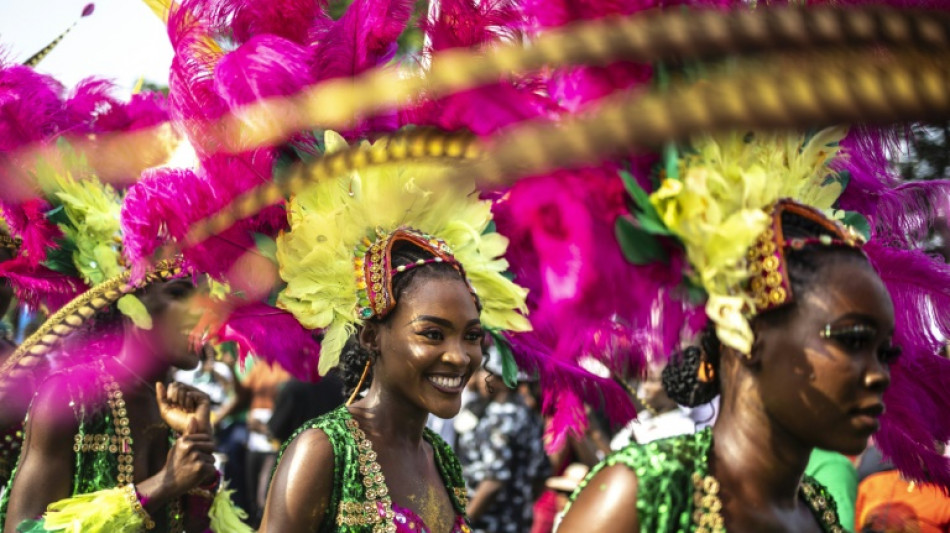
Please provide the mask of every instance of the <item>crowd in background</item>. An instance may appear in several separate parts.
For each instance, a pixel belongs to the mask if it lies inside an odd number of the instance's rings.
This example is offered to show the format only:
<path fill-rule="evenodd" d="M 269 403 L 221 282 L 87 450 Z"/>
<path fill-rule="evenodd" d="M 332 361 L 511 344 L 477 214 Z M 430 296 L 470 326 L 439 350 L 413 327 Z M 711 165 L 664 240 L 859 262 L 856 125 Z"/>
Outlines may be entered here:
<path fill-rule="evenodd" d="M 713 424 L 718 407 L 716 401 L 696 408 L 680 407 L 665 394 L 660 377 L 662 368 L 652 367 L 643 381 L 631 384 L 637 395 L 638 419 L 622 428 L 608 428 L 596 411 L 590 411 L 591 425 L 583 438 L 572 438 L 564 448 L 550 455 L 545 452 L 545 421 L 540 409 L 537 382 L 523 378 L 516 389 L 507 388 L 489 361 L 488 368 L 471 377 L 460 414 L 451 421 L 430 417 L 429 427 L 453 445 L 461 462 L 471 501 L 468 513 L 474 531 L 490 533 L 551 533 L 559 513 L 590 468 L 611 452 L 632 442 L 643 443 L 700 430 Z M 221 467 L 236 491 L 236 501 L 259 521 L 268 482 L 281 443 L 306 421 L 330 411 L 345 401 L 343 381 L 333 371 L 317 384 L 301 382 L 279 368 L 248 358 L 242 366 L 228 350 L 222 350 L 217 359 L 209 350 L 197 370 L 176 372 L 174 379 L 201 389 L 212 398 Z M 848 458 L 838 453 L 816 450 L 806 472 L 826 485 L 834 496 L 843 524 L 851 531 L 870 533 L 946 532 L 950 526 L 950 498 L 938 488 L 906 482 L 871 442 L 865 454 Z"/>
<path fill-rule="evenodd" d="M 558 514 L 591 467 L 611 452 L 633 442 L 641 443 L 697 431 L 715 422 L 717 401 L 691 409 L 679 406 L 666 395 L 661 382 L 661 367 L 651 367 L 642 381 L 630 384 L 638 406 L 638 419 L 622 428 L 609 428 L 594 409 L 589 412 L 591 424 L 583 438 L 571 438 L 566 446 L 550 455 L 545 452 L 545 419 L 540 410 L 538 383 L 522 375 L 516 390 L 504 386 L 500 374 L 490 358 L 484 369 L 472 377 L 463 397 L 463 410 L 451 421 L 430 417 L 429 428 L 453 446 L 461 462 L 471 501 L 468 512 L 474 532 L 547 533 L 554 531 Z M 197 387 L 211 398 L 217 445 L 217 466 L 234 490 L 234 502 L 249 512 L 252 524 L 260 520 L 269 481 L 280 447 L 304 422 L 328 412 L 345 402 L 343 381 L 333 370 L 318 383 L 298 381 L 283 369 L 249 357 L 239 363 L 235 353 L 227 346 L 203 350 L 200 366 L 192 370 L 176 370 L 171 379 Z M 938 533 L 950 531 L 950 498 L 937 487 L 905 481 L 893 465 L 882 457 L 872 440 L 864 454 L 854 457 L 816 449 L 805 473 L 826 484 L 834 497 L 843 525 L 850 531 L 866 533 Z M 9 330 L 11 340 L 30 334 L 30 313 L 19 313 L 20 327 Z"/>

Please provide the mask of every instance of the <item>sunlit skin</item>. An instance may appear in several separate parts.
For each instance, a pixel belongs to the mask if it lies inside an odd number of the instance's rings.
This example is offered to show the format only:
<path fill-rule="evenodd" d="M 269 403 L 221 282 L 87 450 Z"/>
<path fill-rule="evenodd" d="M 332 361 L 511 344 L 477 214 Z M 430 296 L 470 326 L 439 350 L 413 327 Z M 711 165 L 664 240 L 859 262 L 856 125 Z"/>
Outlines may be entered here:
<path fill-rule="evenodd" d="M 432 447 L 423 440 L 423 430 L 429 413 L 448 419 L 460 411 L 462 390 L 481 363 L 483 334 L 477 307 L 467 286 L 460 278 L 416 277 L 407 286 L 385 325 L 367 324 L 360 333 L 361 343 L 372 353 L 378 353 L 373 367 L 374 376 L 366 396 L 350 405 L 349 410 L 373 443 L 394 503 L 418 513 L 434 533 L 447 533 L 455 521 L 455 511 L 434 460 Z M 307 430 L 289 445 L 276 471 L 268 496 L 260 532 L 317 532 L 325 515 L 332 488 L 333 453 L 326 435 L 320 430 Z M 435 385 L 431 379 L 456 379 L 457 386 Z"/>
<path fill-rule="evenodd" d="M 210 403 L 206 395 L 194 389 L 178 384 L 151 386 L 165 377 L 170 367 L 191 368 L 197 365 L 198 355 L 188 353 L 188 338 L 183 332 L 193 323 L 188 302 L 195 286 L 187 280 L 153 284 L 139 296 L 154 319 L 152 331 L 143 331 L 128 323 L 125 327 L 124 343 L 119 353 L 105 361 L 106 370 L 119 382 L 124 395 L 133 441 L 135 486 L 147 499 L 146 508 L 163 528 L 164 516 L 159 511 L 168 503 L 191 489 L 212 479 L 214 474 L 213 459 L 214 442 L 210 432 L 209 411 Z M 4 532 L 12 533 L 21 521 L 41 515 L 48 504 L 66 497 L 71 493 L 74 460 L 72 447 L 64 444 L 71 441 L 77 429 L 73 409 L 68 404 L 66 376 L 52 376 L 41 386 L 32 405 L 24 443 L 24 454 L 13 485 Z M 187 516 L 188 530 L 205 530 L 207 518 Z M 184 433 L 172 447 L 168 442 L 168 426 Z"/>
<path fill-rule="evenodd" d="M 893 304 L 881 280 L 864 259 L 842 256 L 840 261 L 822 263 L 810 286 L 786 312 L 754 321 L 755 340 L 750 358 L 745 358 L 730 348 L 723 349 L 720 372 L 722 391 L 721 411 L 713 430 L 715 445 L 710 459 L 711 473 L 720 481 L 724 517 L 729 532 L 818 532 L 822 530 L 798 494 L 798 487 L 813 447 L 820 447 L 848 454 L 860 453 L 877 427 L 884 394 L 890 380 L 888 361 L 894 325 Z M 629 468 L 616 466 L 602 470 L 579 496 L 558 530 L 562 533 L 598 531 L 606 533 L 640 531 L 636 509 L 637 477 Z M 838 332 L 859 324 L 874 332 L 858 337 L 837 334 L 825 339 L 820 332 L 828 325 Z"/>

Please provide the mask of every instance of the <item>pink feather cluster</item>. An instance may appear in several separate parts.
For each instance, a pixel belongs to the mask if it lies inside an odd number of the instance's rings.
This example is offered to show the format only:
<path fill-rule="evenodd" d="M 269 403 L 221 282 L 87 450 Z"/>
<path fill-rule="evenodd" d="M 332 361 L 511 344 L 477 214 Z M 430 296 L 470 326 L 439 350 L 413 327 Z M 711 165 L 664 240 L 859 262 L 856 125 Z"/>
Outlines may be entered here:
<path fill-rule="evenodd" d="M 112 97 L 113 84 L 89 77 L 70 92 L 53 78 L 21 65 L 0 65 L 0 165 L 3 169 L 4 186 L 0 190 L 11 193 L 9 197 L 1 193 L 0 209 L 12 235 L 21 239 L 20 253 L 10 260 L 0 264 L 0 276 L 8 281 L 20 299 L 34 306 L 43 304 L 54 311 L 85 290 L 86 286 L 80 279 L 54 271 L 44 265 L 49 250 L 57 248 L 63 236 L 58 227 L 46 218 L 51 205 L 30 185 L 25 185 L 32 162 L 19 157 L 19 150 L 47 145 L 61 137 L 72 138 L 104 133 L 134 130 L 167 121 L 164 97 L 157 93 L 143 93 L 136 95 L 127 103 Z"/>

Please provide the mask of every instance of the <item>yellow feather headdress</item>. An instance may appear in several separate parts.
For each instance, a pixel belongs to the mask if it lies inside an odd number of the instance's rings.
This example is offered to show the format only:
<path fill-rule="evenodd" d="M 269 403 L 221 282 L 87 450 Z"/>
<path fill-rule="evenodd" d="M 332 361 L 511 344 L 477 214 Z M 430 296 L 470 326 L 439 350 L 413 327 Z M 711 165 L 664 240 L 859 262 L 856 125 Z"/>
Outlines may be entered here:
<path fill-rule="evenodd" d="M 791 199 L 798 203 L 820 210 L 831 220 L 838 219 L 844 214 L 831 208 L 843 191 L 843 184 L 829 165 L 836 155 L 848 128 L 838 127 L 823 130 L 809 136 L 791 133 L 728 134 L 698 137 L 690 143 L 691 151 L 680 157 L 674 175 L 666 176 L 659 187 L 650 197 L 650 202 L 667 230 L 681 242 L 692 267 L 692 281 L 703 288 L 708 295 L 706 314 L 715 323 L 719 340 L 747 354 L 751 348 L 753 336 L 749 321 L 758 308 L 754 293 L 748 289 L 755 261 L 747 254 L 772 223 L 772 208 L 780 199 Z"/>
<path fill-rule="evenodd" d="M 291 199 L 288 205 L 289 230 L 277 238 L 277 255 L 281 276 L 288 286 L 278 295 L 278 305 L 290 312 L 307 328 L 324 330 L 319 367 L 321 375 L 336 366 L 345 343 L 364 318 L 359 312 L 369 304 L 354 268 L 362 254 L 358 250 L 379 237 L 407 227 L 445 242 L 457 262 L 462 265 L 468 281 L 482 304 L 481 319 L 486 328 L 523 332 L 530 329 L 525 301 L 527 291 L 504 276 L 508 263 L 503 257 L 508 244 L 507 238 L 489 229 L 492 219 L 491 202 L 479 200 L 472 181 L 445 183 L 442 177 L 446 168 L 434 164 L 398 163 L 368 169 L 316 184 Z M 335 132 L 326 132 L 327 153 L 346 147 L 346 142 Z"/>

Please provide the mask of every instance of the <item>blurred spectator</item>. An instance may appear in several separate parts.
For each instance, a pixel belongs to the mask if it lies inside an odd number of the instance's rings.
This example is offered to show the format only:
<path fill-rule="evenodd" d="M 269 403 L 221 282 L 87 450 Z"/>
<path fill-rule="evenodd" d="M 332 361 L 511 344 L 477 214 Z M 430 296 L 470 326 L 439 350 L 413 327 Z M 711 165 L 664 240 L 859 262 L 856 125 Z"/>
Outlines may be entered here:
<path fill-rule="evenodd" d="M 255 527 L 259 524 L 263 510 L 270 471 L 275 463 L 280 443 L 270 432 L 267 423 L 272 415 L 279 387 L 290 379 L 290 375 L 278 365 L 273 365 L 261 360 L 255 360 L 253 365 L 242 380 L 238 380 L 235 385 L 236 399 L 223 408 L 220 414 L 222 418 L 247 407 L 247 447 L 245 469 L 245 482 L 247 498 L 247 509 L 250 524 Z"/>
<path fill-rule="evenodd" d="M 858 463 L 857 470 L 857 475 L 859 483 L 868 477 L 876 473 L 888 471 L 894 469 L 893 464 L 885 460 L 874 442 L 872 437 L 869 445 L 862 454 Z"/>
<path fill-rule="evenodd" d="M 945 533 L 950 530 L 950 498 L 938 486 L 930 484 L 919 484 L 904 480 L 896 469 L 873 474 L 859 484 L 855 518 L 860 533 Z"/>
<path fill-rule="evenodd" d="M 213 410 L 218 410 L 226 401 L 231 394 L 234 384 L 234 378 L 227 364 L 223 362 L 215 360 L 216 354 L 212 345 L 208 344 L 202 347 L 200 363 L 196 368 L 189 370 L 176 370 L 173 374 L 173 380 L 195 387 L 209 396 Z"/>
<path fill-rule="evenodd" d="M 858 482 L 856 469 L 848 457 L 836 452 L 823 450 L 815 448 L 812 453 L 808 464 L 805 473 L 813 477 L 828 489 L 835 501 L 841 525 L 848 531 L 854 531 L 855 501 L 856 503 Z"/>
<path fill-rule="evenodd" d="M 467 408 L 468 414 L 460 413 L 460 420 L 478 418 L 473 429 L 459 435 L 458 451 L 470 497 L 467 512 L 473 531 L 477 533 L 522 533 L 530 530 L 532 519 L 532 505 L 550 471 L 550 465 L 542 447 L 543 427 L 541 418 L 526 405 L 520 394 L 507 388 L 497 377 L 489 387 L 486 382 L 488 371 L 480 370 L 472 379 L 482 396 Z"/>
<path fill-rule="evenodd" d="M 570 497 L 587 475 L 590 469 L 588 465 L 580 463 L 572 463 L 564 470 L 563 474 L 548 479 L 545 483 L 546 488 L 556 495 L 556 516 L 560 514 L 568 503 Z M 555 519 L 552 525 L 551 531 L 556 531 L 558 525 L 559 519 Z"/>
<path fill-rule="evenodd" d="M 247 442 L 246 407 L 239 407 L 236 386 L 243 378 L 244 374 L 239 367 L 235 354 L 236 349 L 230 342 L 220 346 L 221 362 L 228 371 L 229 379 L 229 396 L 220 408 L 212 412 L 212 421 L 215 426 L 215 436 L 218 452 L 226 457 L 223 470 L 225 479 L 229 479 L 229 488 L 234 490 L 232 497 L 235 504 L 244 510 L 249 508 L 249 499 L 246 484 L 246 448 Z M 245 361 L 247 367 L 253 364 L 253 359 Z"/>
<path fill-rule="evenodd" d="M 305 382 L 294 378 L 286 382 L 281 386 L 276 398 L 273 413 L 267 425 L 274 438 L 281 442 L 286 441 L 293 433 L 297 429 L 310 420 L 318 417 L 340 406 L 345 401 L 343 380 L 339 377 L 337 372 L 335 368 L 316 383 Z"/>
<path fill-rule="evenodd" d="M 550 533 L 554 530 L 555 518 L 564 506 L 563 495 L 558 492 L 559 489 L 551 487 L 551 481 L 555 480 L 556 485 L 562 486 L 571 475 L 576 475 L 580 467 L 587 469 L 598 463 L 603 454 L 599 454 L 599 448 L 591 434 L 596 431 L 596 421 L 590 417 L 591 425 L 581 440 L 569 435 L 567 445 L 562 449 L 548 457 L 555 477 L 549 478 L 545 484 L 546 490 L 542 493 L 533 506 L 533 520 L 531 533 Z"/>
<path fill-rule="evenodd" d="M 651 365 L 645 378 L 638 386 L 637 397 L 644 408 L 638 414 L 637 418 L 616 433 L 611 442 L 611 449 L 617 450 L 632 442 L 643 444 L 656 440 L 678 435 L 694 433 L 697 429 L 697 422 L 694 418 L 694 411 L 702 418 L 712 418 L 711 409 L 702 410 L 703 405 L 695 410 L 679 406 L 666 394 L 661 381 L 662 367 Z"/>

